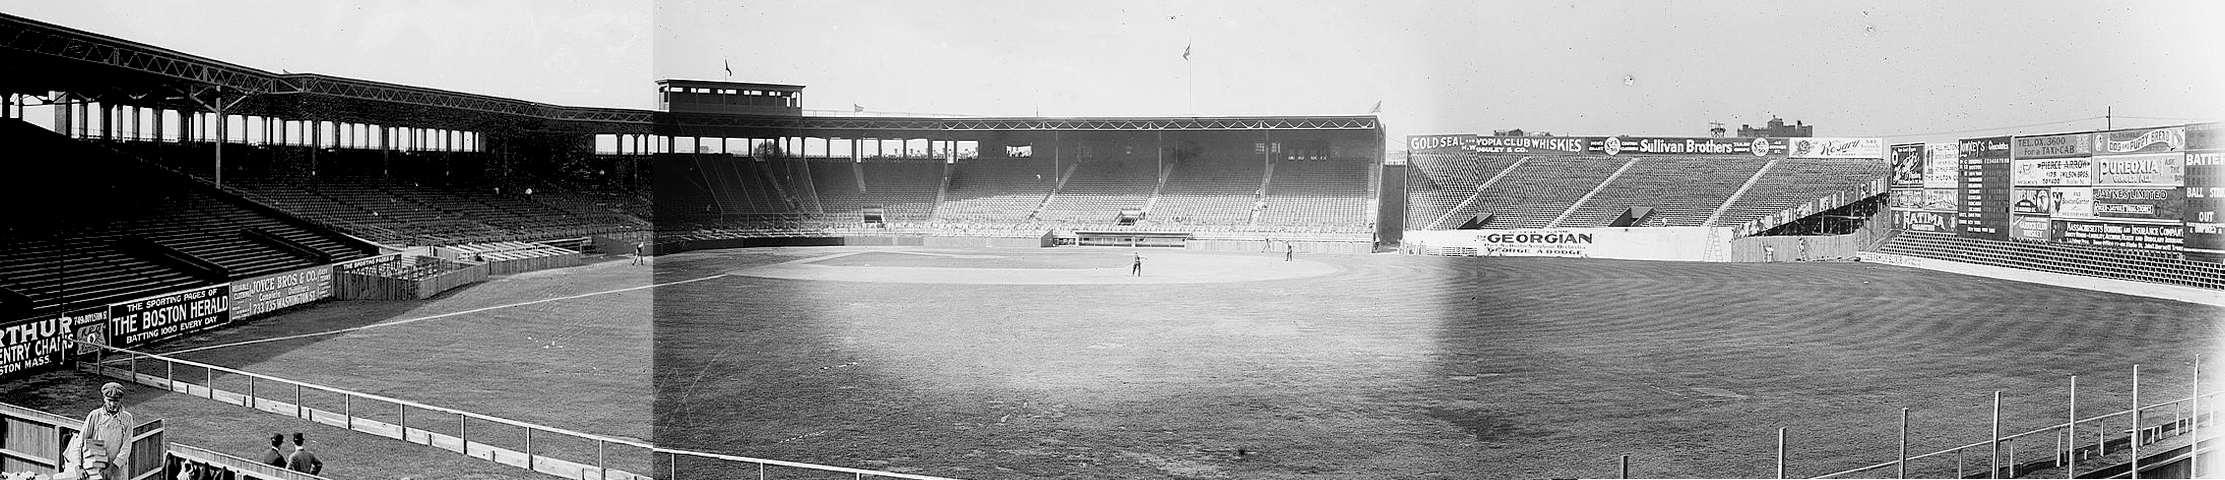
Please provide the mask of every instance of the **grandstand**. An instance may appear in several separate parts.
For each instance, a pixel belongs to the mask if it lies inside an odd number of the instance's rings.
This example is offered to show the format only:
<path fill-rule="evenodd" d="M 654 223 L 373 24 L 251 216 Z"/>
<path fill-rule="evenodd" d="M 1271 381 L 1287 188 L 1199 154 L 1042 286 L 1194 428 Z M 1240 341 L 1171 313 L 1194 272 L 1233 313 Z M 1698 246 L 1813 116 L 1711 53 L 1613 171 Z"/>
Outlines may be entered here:
<path fill-rule="evenodd" d="M 0 291 L 9 316 L 17 318 L 56 314 L 75 306 L 106 303 L 215 282 L 219 283 L 362 258 L 379 252 L 377 246 L 212 187 L 93 144 L 82 143 L 17 120 L 0 120 L 0 139 L 29 161 L 18 166 L 20 174 L 43 181 L 21 183 L 2 194 L 17 205 L 40 205 L 14 217 L 0 237 Z"/>
<path fill-rule="evenodd" d="M 688 115 L 674 115 L 677 130 L 703 134 L 666 139 L 672 146 L 700 145 L 697 153 L 656 153 L 660 244 L 690 240 L 859 236 L 920 239 L 931 237 L 1035 238 L 1049 233 L 1073 241 L 1077 232 L 1144 230 L 1196 240 L 1195 248 L 1217 248 L 1211 241 L 1282 237 L 1337 244 L 1350 251 L 1369 251 L 1375 242 L 1395 239 L 1399 222 L 1377 222 L 1369 207 L 1377 187 L 1380 132 L 1372 117 L 1058 118 L 758 117 L 703 107 Z M 714 87 L 721 82 L 691 82 Z"/>

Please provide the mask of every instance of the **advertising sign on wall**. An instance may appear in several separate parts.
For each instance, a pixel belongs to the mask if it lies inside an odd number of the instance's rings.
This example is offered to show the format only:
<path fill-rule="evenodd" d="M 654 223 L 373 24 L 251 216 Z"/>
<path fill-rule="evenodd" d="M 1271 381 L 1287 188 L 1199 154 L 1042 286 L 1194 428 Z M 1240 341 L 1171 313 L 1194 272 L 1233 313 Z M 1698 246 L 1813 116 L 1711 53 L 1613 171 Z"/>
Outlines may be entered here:
<path fill-rule="evenodd" d="M 1925 211 L 1895 211 L 1894 215 L 1897 228 L 1905 232 L 1946 233 L 1954 233 L 1953 218 L 1952 213 L 1945 213 Z"/>
<path fill-rule="evenodd" d="M 2053 213 L 2053 199 L 2048 188 L 2015 188 L 2012 193 L 2011 212 L 2016 214 L 2045 216 Z"/>
<path fill-rule="evenodd" d="M 1595 242 L 1597 232 L 1574 232 L 1563 229 L 1517 229 L 1513 230 L 1498 230 L 1476 231 L 1470 244 L 1478 249 L 1478 254 L 1485 256 L 1539 256 L 1584 257 Z"/>
<path fill-rule="evenodd" d="M 185 334 L 222 326 L 228 322 L 228 284 L 145 298 L 140 300 L 116 304 L 111 307 L 109 322 L 110 345 L 129 347 L 175 338 Z"/>
<path fill-rule="evenodd" d="M 2178 188 L 2120 188 L 2096 187 L 2092 189 L 2094 214 L 2098 217 L 2180 221 L 2186 200 L 2182 190 Z"/>
<path fill-rule="evenodd" d="M 2094 156 L 2094 185 L 2131 185 L 2176 187 L 2184 185 L 2184 153 L 2160 153 L 2153 154 Z"/>
<path fill-rule="evenodd" d="M 2094 218 L 2092 194 L 2092 188 L 2084 187 L 2058 187 L 2050 189 L 2055 211 L 2054 216 L 2058 218 L 2068 217 L 2079 218 Z"/>
<path fill-rule="evenodd" d="M 1945 212 L 1952 212 L 1957 211 L 1957 189 L 1924 189 L 1924 194 L 1922 208 L 1926 210 Z"/>
<path fill-rule="evenodd" d="M 2225 123 L 2205 123 L 2185 126 L 2186 136 L 2185 150 L 2202 150 L 2225 149 Z"/>
<path fill-rule="evenodd" d="M 1977 159 L 2005 159 L 2010 157 L 2011 137 L 1993 137 L 1958 140 L 1957 145 L 1959 158 L 1966 160 Z"/>
<path fill-rule="evenodd" d="M 1903 210 L 1916 210 L 1925 208 L 1925 189 L 1893 189 L 1890 196 L 1891 208 Z"/>
<path fill-rule="evenodd" d="M 1795 158 L 1820 158 L 1869 159 L 1886 158 L 1883 140 L 1879 138 L 1841 138 L 1801 137 L 1788 139 L 1788 156 Z"/>
<path fill-rule="evenodd" d="M 311 302 L 331 297 L 332 270 L 330 266 L 320 266 L 233 282 L 230 286 L 231 319 L 245 319 L 279 309 Z"/>
<path fill-rule="evenodd" d="M 2184 150 L 2186 142 L 2186 132 L 2183 126 L 2146 129 L 2131 129 L 2095 133 L 2093 152 L 2097 154 L 2172 152 Z"/>
<path fill-rule="evenodd" d="M 1925 161 L 1925 152 L 1923 144 L 1900 144 L 1891 147 L 1892 172 L 1891 185 L 1897 187 L 1911 187 L 1924 185 L 1926 172 Z"/>
<path fill-rule="evenodd" d="M 1409 151 L 1454 150 L 1487 153 L 1522 154 L 1561 153 L 1569 154 L 1584 153 L 1597 142 L 1598 137 L 1497 137 L 1466 134 L 1462 135 L 1420 135 L 1407 137 Z"/>
<path fill-rule="evenodd" d="M 2014 240 L 2040 242 L 2047 242 L 2051 240 L 2051 220 L 2047 217 L 2018 216 L 2011 222 L 2010 233 L 2010 238 Z"/>
<path fill-rule="evenodd" d="M 2012 178 L 2015 185 L 2024 186 L 2083 186 L 2092 184 L 2092 159 L 2085 157 L 2037 159 L 2015 159 Z"/>
<path fill-rule="evenodd" d="M 2127 224 L 2077 220 L 2058 220 L 2053 221 L 2055 236 L 2054 241 L 2069 244 L 2093 245 L 2176 251 L 2182 250 L 2185 226 L 2176 224 Z"/>
<path fill-rule="evenodd" d="M 1925 188 L 1945 188 L 1950 189 L 1959 187 L 1960 164 L 1957 155 L 1958 145 L 1950 143 L 1926 144 L 1924 184 Z"/>
<path fill-rule="evenodd" d="M 69 340 L 73 337 L 71 321 L 63 317 L 50 317 L 0 325 L 0 377 L 21 371 L 45 367 L 59 362 L 74 349 Z"/>
<path fill-rule="evenodd" d="M 2028 159 L 2092 156 L 2092 135 L 2087 133 L 2074 134 L 2016 137 L 2012 141 L 2013 158 Z"/>
<path fill-rule="evenodd" d="M 1626 137 L 1612 136 L 1600 140 L 1596 152 L 1610 155 L 1633 154 L 1712 155 L 1742 155 L 1761 156 L 1786 153 L 1787 147 L 1786 139 L 1758 138 L 1668 137 Z"/>

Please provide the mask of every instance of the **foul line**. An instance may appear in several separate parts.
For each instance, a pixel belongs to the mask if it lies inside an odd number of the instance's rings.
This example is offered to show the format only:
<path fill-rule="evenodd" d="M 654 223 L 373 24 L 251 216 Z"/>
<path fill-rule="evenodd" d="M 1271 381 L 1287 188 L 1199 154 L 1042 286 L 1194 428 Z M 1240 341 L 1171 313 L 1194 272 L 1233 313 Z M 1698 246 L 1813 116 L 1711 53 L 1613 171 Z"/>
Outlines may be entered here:
<path fill-rule="evenodd" d="M 244 341 L 224 344 L 206 346 L 161 353 L 165 355 L 176 355 L 216 349 L 344 333 L 380 327 L 392 326 L 492 310 L 589 297 L 594 296 L 697 282 L 727 276 L 723 273 L 702 278 L 574 295 L 472 309 L 428 316 L 327 331 Z"/>

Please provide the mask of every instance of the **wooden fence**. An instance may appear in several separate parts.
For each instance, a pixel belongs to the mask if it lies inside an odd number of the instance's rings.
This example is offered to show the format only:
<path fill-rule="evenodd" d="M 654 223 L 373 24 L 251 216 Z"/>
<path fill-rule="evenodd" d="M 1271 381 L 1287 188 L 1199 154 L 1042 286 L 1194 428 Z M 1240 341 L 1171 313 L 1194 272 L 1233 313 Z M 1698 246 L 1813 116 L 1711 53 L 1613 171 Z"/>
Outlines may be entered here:
<path fill-rule="evenodd" d="M 490 269 L 484 264 L 443 260 L 438 258 L 402 255 L 383 262 L 354 265 L 336 269 L 334 273 L 333 289 L 335 297 L 343 299 L 388 300 L 421 300 L 464 285 L 487 281 Z"/>
<path fill-rule="evenodd" d="M 81 420 L 0 402 L 0 472 L 29 472 L 39 474 L 59 473 L 63 465 L 64 450 L 83 425 Z M 131 464 L 126 466 L 127 479 L 138 480 L 162 477 L 164 460 L 161 452 L 166 450 L 163 419 L 156 419 L 134 426 L 131 436 Z"/>

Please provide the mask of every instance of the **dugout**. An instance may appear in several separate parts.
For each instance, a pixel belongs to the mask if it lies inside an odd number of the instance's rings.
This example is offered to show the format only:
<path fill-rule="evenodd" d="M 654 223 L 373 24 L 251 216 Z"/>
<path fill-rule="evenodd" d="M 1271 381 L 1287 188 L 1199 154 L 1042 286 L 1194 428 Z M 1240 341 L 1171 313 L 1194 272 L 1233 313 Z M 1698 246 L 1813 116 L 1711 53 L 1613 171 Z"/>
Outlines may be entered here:
<path fill-rule="evenodd" d="M 1100 232 L 1076 231 L 1073 245 L 1084 246 L 1153 247 L 1184 248 L 1193 235 L 1187 232 Z"/>

